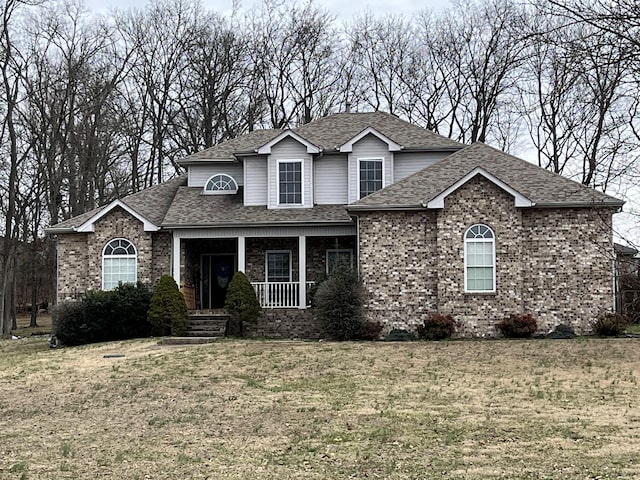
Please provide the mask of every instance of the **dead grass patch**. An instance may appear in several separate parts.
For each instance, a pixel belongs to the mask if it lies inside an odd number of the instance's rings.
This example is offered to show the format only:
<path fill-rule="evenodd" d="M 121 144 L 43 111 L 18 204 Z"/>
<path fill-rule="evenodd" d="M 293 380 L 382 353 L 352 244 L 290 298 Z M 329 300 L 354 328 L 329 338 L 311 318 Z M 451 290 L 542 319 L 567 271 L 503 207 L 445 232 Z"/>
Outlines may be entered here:
<path fill-rule="evenodd" d="M 0 341 L 0 400 L 3 406 L 0 418 L 0 478 L 49 479 L 107 478 L 138 479 L 212 478 L 221 479 L 434 478 L 484 479 L 639 478 L 640 427 L 638 372 L 640 353 L 638 339 L 599 339 L 423 343 L 329 343 L 230 341 L 191 347 L 160 347 L 153 340 L 119 342 L 49 351 L 45 338 Z M 112 353 L 125 354 L 123 358 L 103 358 Z"/>

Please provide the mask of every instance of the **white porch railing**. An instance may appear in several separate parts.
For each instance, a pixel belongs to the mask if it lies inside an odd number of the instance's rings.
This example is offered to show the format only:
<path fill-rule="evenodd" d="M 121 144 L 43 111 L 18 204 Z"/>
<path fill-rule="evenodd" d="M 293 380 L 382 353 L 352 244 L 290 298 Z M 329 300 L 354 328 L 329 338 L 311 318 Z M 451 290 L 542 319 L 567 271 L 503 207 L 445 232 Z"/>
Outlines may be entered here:
<path fill-rule="evenodd" d="M 256 294 L 258 300 L 263 308 L 299 308 L 299 292 L 300 282 L 251 282 Z M 307 291 L 315 282 L 306 282 Z M 309 298 L 306 302 L 309 303 Z"/>

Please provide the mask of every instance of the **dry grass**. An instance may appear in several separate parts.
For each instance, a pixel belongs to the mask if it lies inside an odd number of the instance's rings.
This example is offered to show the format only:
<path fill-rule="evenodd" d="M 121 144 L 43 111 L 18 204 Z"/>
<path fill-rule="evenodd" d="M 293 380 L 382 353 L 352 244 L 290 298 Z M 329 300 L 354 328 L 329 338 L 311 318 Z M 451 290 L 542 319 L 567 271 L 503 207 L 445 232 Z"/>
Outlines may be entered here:
<path fill-rule="evenodd" d="M 50 313 L 39 313 L 37 317 L 37 327 L 29 327 L 30 323 L 30 314 L 19 314 L 16 319 L 17 328 L 12 331 L 12 335 L 23 337 L 35 335 L 42 335 L 51 333 L 52 329 L 52 318 Z"/>
<path fill-rule="evenodd" d="M 45 339 L 0 340 L 0 479 L 80 479 L 107 478 L 130 479 L 288 479 L 380 478 L 391 479 L 493 479 L 601 479 L 640 478 L 640 391 L 639 387 L 640 345 L 637 339 L 598 339 L 387 344 L 381 343 L 308 343 L 252 341 L 227 341 L 198 347 L 160 347 L 152 341 L 134 341 L 49 351 Z M 123 358 L 104 358 L 104 354 L 124 354 Z"/>

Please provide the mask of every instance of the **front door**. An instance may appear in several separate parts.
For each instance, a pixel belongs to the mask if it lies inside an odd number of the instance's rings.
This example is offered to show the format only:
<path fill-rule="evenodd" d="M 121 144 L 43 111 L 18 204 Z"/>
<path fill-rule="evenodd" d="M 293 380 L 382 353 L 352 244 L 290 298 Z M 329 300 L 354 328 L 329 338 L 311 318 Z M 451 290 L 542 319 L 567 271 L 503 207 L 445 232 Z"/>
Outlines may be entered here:
<path fill-rule="evenodd" d="M 202 294 L 201 296 L 203 309 L 216 309 L 224 307 L 228 285 L 231 280 L 235 270 L 235 255 L 223 254 L 208 254 L 202 256 Z"/>

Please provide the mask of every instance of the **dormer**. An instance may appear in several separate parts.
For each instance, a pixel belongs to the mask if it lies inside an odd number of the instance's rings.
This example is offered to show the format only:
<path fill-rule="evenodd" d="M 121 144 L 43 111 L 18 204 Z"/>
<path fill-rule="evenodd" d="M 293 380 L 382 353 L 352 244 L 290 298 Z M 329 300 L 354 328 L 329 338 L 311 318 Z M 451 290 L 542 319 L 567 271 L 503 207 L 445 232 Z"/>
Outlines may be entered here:
<path fill-rule="evenodd" d="M 282 208 L 313 208 L 313 155 L 320 153 L 321 149 L 289 129 L 285 131 L 266 144 L 257 149 L 256 153 L 267 155 L 268 200 L 267 207 L 271 209 Z"/>
<path fill-rule="evenodd" d="M 394 152 L 401 151 L 403 147 L 370 126 L 337 148 L 348 155 L 348 174 L 349 178 L 348 189 L 348 202 L 352 203 L 393 183 L 393 174 Z"/>

